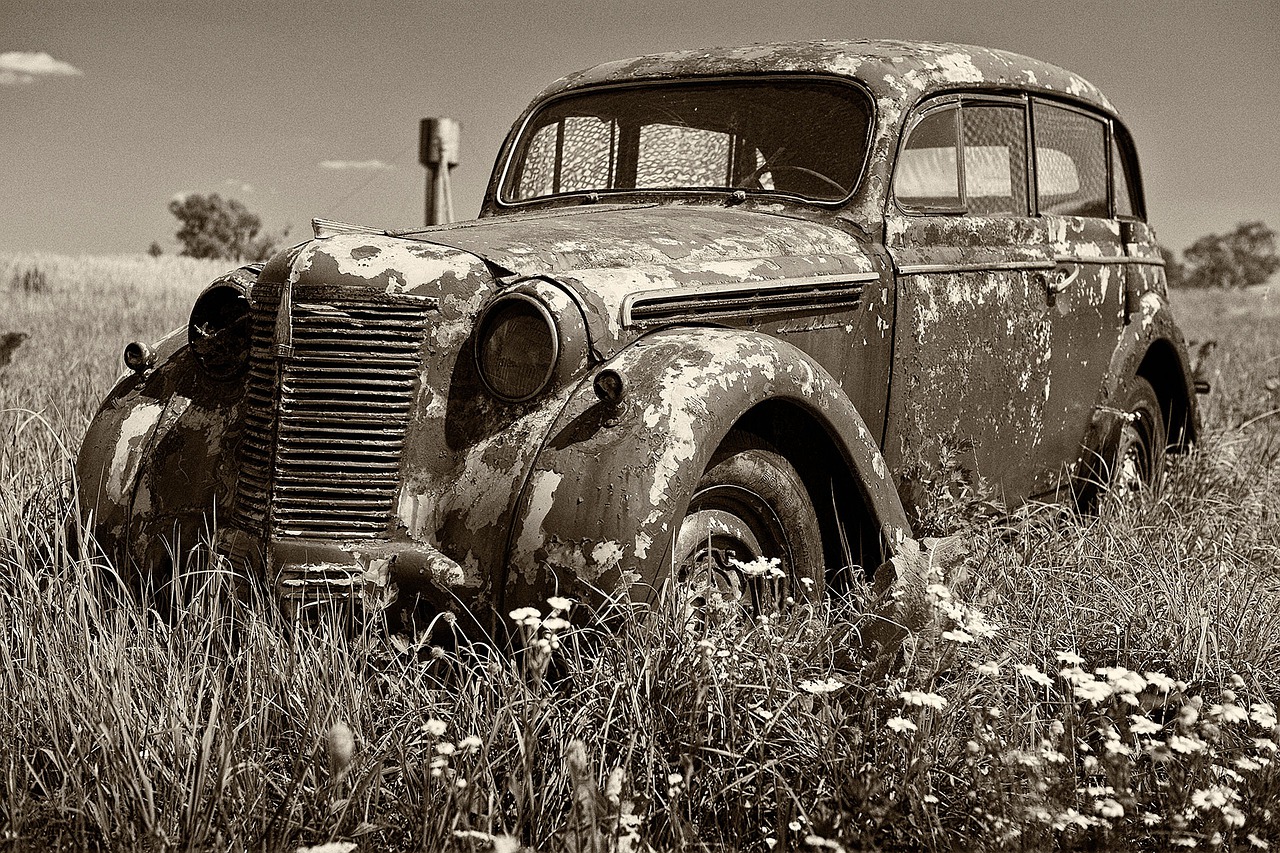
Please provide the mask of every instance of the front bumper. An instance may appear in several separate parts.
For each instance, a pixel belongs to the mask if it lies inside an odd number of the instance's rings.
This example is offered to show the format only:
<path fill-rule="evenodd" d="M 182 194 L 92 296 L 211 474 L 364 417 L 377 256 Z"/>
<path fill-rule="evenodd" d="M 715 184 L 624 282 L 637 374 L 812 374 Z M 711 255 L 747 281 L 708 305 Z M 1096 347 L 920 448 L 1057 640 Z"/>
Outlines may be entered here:
<path fill-rule="evenodd" d="M 340 542 L 309 539 L 272 537 L 265 540 L 234 527 L 225 527 L 218 532 L 216 550 L 239 567 L 244 567 L 266 579 L 280 598 L 292 608 L 301 609 L 351 602 L 365 609 L 380 610 L 396 602 L 416 598 L 438 612 L 474 611 L 484 597 L 485 587 L 474 574 L 469 574 L 460 564 L 426 543 L 406 541 L 364 540 Z"/>

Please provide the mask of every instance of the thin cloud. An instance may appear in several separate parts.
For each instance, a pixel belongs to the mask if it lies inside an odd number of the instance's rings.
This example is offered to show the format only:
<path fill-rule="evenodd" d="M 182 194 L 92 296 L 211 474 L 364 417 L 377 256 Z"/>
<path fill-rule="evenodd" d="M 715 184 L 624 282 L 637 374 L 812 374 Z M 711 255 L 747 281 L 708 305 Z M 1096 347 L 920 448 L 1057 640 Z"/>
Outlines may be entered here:
<path fill-rule="evenodd" d="M 46 52 L 9 51 L 0 54 L 0 85 L 14 86 L 31 84 L 42 78 L 81 75 L 83 72 L 69 63 L 55 59 Z"/>
<path fill-rule="evenodd" d="M 372 171 L 393 170 L 394 166 L 378 159 L 361 161 L 347 160 L 326 160 L 319 163 L 319 168 L 330 170 L 353 170 Z"/>
<path fill-rule="evenodd" d="M 236 189 L 243 194 L 251 194 L 256 193 L 257 189 L 255 185 L 235 179 L 228 178 L 224 180 L 223 184 Z"/>

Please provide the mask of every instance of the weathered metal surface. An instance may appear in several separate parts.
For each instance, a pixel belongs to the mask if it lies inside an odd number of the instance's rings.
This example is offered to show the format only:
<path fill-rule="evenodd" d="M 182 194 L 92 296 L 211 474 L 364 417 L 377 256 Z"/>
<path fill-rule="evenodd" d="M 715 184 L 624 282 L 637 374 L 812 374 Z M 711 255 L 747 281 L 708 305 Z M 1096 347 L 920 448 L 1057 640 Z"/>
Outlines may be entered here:
<path fill-rule="evenodd" d="M 1044 430 L 1052 329 L 1042 287 L 1035 279 L 1052 266 L 1046 230 L 1035 219 L 1007 217 L 904 216 L 891 214 L 886 221 L 886 240 L 899 272 L 894 362 L 885 453 L 895 471 L 937 462 L 944 446 L 959 451 L 966 466 L 1017 495 L 1026 495 Z"/>
<path fill-rule="evenodd" d="M 154 346 L 154 364 L 146 372 L 124 374 L 103 403 L 87 431 L 75 467 L 81 510 L 101 547 L 119 561 L 121 570 L 127 573 L 131 565 L 160 566 L 169 556 L 163 542 L 177 538 L 194 547 L 212 526 L 211 517 L 225 511 L 235 490 L 236 468 L 223 464 L 239 437 L 243 386 L 235 382 L 210 382 L 201 372 L 186 345 L 186 327 L 173 331 Z M 210 285 L 228 284 L 248 290 L 256 278 L 256 269 L 245 268 L 230 272 Z"/>
<path fill-rule="evenodd" d="M 685 193 L 623 205 L 540 202 L 514 210 L 496 204 L 493 184 L 480 221 L 392 235 L 331 223 L 317 224 L 317 238 L 226 280 L 249 292 L 253 336 L 245 377 L 215 382 L 183 346 L 185 329 L 157 344 L 154 366 L 123 378 L 91 425 L 77 467 L 82 503 L 103 543 L 139 565 L 157 566 L 179 536 L 179 555 L 216 524 L 219 551 L 269 576 L 293 602 L 358 597 L 380 604 L 404 589 L 422 594 L 438 608 L 533 603 L 556 588 L 582 594 L 661 582 L 685 507 L 713 452 L 730 431 L 766 411 L 822 441 L 785 449 L 803 464 L 824 527 L 842 512 L 877 534 L 886 558 L 911 536 L 897 490 L 902 473 L 946 444 L 969 449 L 969 464 L 1016 500 L 1056 488 L 1067 463 L 1109 430 L 1109 406 L 1128 378 L 1141 371 L 1188 426 L 1171 434 L 1183 444 L 1195 437 L 1196 411 L 1180 335 L 1169 314 L 1154 236 L 1146 224 L 1100 218 L 905 214 L 890 202 L 888 188 L 903 129 L 921 100 L 939 91 L 1021 91 L 1059 95 L 1111 115 L 1110 103 L 1081 78 L 1044 63 L 981 48 L 884 42 L 831 42 L 666 54 L 601 66 L 551 85 L 547 98 L 577 86 L 749 73 L 798 72 L 855 77 L 875 97 L 876 120 L 865 178 L 844 207 L 765 198 L 708 198 Z M 493 301 L 516 292 L 556 317 L 557 362 L 544 389 L 522 403 L 504 403 L 482 383 L 477 366 L 477 326 Z M 837 479 L 848 502 L 825 509 Z M 601 394 L 593 380 L 612 370 Z"/>
<path fill-rule="evenodd" d="M 771 336 L 731 329 L 671 329 L 646 336 L 603 365 L 627 378 L 627 395 L 618 406 L 598 399 L 588 381 L 579 386 L 556 421 L 526 483 L 512 532 L 505 586 L 509 603 L 530 603 L 555 587 L 589 597 L 591 588 L 607 593 L 639 583 L 641 597 L 663 580 L 671 544 L 696 483 L 713 451 L 738 420 L 761 400 L 786 400 L 817 418 L 837 441 L 843 458 L 832 462 L 855 470 L 890 552 L 909 533 L 891 476 L 879 452 L 878 442 L 833 376 L 796 348 Z"/>

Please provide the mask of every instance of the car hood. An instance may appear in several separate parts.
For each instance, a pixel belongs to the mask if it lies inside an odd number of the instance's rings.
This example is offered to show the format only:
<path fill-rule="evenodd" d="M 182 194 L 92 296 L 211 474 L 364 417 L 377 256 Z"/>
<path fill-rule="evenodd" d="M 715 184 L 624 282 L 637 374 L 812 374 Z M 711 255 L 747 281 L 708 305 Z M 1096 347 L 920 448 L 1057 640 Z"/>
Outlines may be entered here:
<path fill-rule="evenodd" d="M 628 306 L 639 296 L 658 298 L 703 286 L 741 285 L 739 292 L 796 281 L 797 285 L 816 277 L 866 277 L 882 267 L 867 246 L 848 231 L 828 224 L 739 208 L 658 205 L 646 207 L 590 207 L 498 216 L 451 226 L 402 234 L 406 238 L 455 248 L 480 257 L 518 277 L 546 276 L 573 288 L 596 315 L 592 336 L 602 334 L 618 343 L 629 324 Z"/>

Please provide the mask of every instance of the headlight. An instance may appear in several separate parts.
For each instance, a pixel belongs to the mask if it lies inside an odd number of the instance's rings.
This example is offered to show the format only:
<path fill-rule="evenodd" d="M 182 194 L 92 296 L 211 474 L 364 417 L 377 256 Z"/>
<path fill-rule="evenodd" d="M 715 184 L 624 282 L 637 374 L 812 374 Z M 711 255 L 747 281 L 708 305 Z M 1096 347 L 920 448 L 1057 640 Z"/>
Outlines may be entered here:
<path fill-rule="evenodd" d="M 481 318 L 477 339 L 477 367 L 482 380 L 490 392 L 506 402 L 521 402 L 532 398 L 544 389 L 554 376 L 560 352 L 560 335 L 554 318 L 542 302 L 525 293 L 509 293 L 492 303 Z"/>
<path fill-rule="evenodd" d="M 196 359 L 212 378 L 221 380 L 233 378 L 243 373 L 247 365 L 251 342 L 250 306 L 245 290 L 230 284 L 216 283 L 205 290 L 196 301 L 191 314 L 188 330 L 188 343 Z"/>

